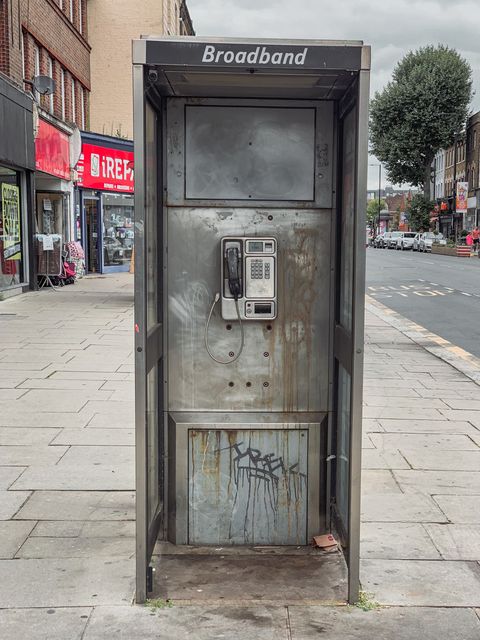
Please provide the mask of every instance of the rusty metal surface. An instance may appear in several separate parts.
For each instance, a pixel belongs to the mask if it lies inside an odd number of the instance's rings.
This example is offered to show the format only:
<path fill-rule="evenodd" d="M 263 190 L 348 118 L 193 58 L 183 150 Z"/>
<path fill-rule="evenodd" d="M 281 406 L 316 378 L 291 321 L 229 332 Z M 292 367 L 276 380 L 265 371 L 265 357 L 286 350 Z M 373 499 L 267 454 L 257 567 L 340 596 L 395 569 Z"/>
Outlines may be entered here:
<path fill-rule="evenodd" d="M 330 308 L 330 252 L 331 210 L 319 210 L 206 208 L 169 208 L 168 216 L 168 411 L 328 411 Z M 204 347 L 204 325 L 214 294 L 220 290 L 220 238 L 239 234 L 276 237 L 278 245 L 278 316 L 274 321 L 246 322 L 244 352 L 235 363 L 225 366 L 211 361 Z M 209 336 L 212 349 L 218 358 L 229 360 L 229 353 L 238 349 L 240 340 L 239 323 L 222 321 L 218 304 L 210 324 Z"/>
<path fill-rule="evenodd" d="M 308 467 L 307 463 L 308 441 L 308 430 L 223 430 L 189 430 L 189 544 L 297 544 L 304 545 L 307 541 Z"/>

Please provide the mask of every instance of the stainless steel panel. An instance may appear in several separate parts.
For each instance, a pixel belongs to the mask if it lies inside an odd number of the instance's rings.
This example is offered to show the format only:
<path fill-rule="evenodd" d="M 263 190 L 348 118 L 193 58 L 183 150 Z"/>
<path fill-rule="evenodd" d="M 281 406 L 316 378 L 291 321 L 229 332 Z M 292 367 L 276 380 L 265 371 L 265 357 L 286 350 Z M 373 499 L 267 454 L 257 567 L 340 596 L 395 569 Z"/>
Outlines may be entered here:
<path fill-rule="evenodd" d="M 235 544 L 304 545 L 307 541 L 307 522 L 308 470 L 307 466 L 308 430 L 192 430 L 189 435 L 189 544 Z"/>
<path fill-rule="evenodd" d="M 167 138 L 167 168 L 168 172 L 167 201 L 169 205 L 188 206 L 205 206 L 208 197 L 210 206 L 259 206 L 260 201 L 264 206 L 306 208 L 332 208 L 333 169 L 333 102 L 306 101 L 209 99 L 205 98 L 187 99 L 170 99 L 167 104 L 168 131 Z M 186 132 L 185 113 L 192 110 L 208 114 L 223 113 L 249 113 L 254 122 L 259 123 L 262 113 L 314 113 L 314 126 L 311 140 L 291 141 L 289 146 L 284 145 L 284 137 L 271 135 L 279 124 L 274 121 L 271 126 L 266 122 L 265 131 L 255 128 L 255 137 L 247 135 L 253 131 L 244 116 L 243 128 L 236 125 L 236 130 L 242 141 L 242 147 L 220 145 L 219 131 L 226 140 L 229 135 L 227 127 L 219 128 L 215 119 L 204 117 L 205 123 L 200 122 L 187 135 L 194 136 L 207 145 L 204 150 L 197 140 L 195 147 L 186 156 Z M 204 184 L 204 193 L 195 195 L 192 191 L 186 197 L 186 183 L 188 178 L 187 189 L 191 190 L 191 170 L 194 166 Z M 309 195 L 306 201 L 299 200 L 295 191 L 301 184 L 303 190 L 310 177 L 314 183 L 313 196 Z M 297 176 L 298 186 L 293 184 L 291 193 L 281 184 L 285 181 L 284 172 L 288 173 L 286 184 L 290 184 L 290 176 L 296 175 L 297 165 L 305 168 L 306 174 Z M 263 159 L 256 174 L 249 175 L 251 162 L 250 140 L 260 154 L 252 159 L 258 162 L 262 154 Z M 300 143 L 310 150 L 310 144 L 314 145 L 309 165 L 298 153 Z M 217 177 L 231 171 L 228 193 L 225 197 L 224 185 Z M 270 186 L 266 190 L 262 176 L 269 176 Z M 260 146 L 266 135 L 269 141 L 262 150 Z M 204 130 L 210 132 L 210 138 L 205 142 Z M 238 162 L 237 152 L 243 155 L 243 161 Z M 238 144 L 230 140 L 229 145 Z M 247 177 L 249 188 L 245 188 Z M 298 129 L 303 132 L 304 125 Z M 220 154 L 216 159 L 214 152 Z"/>
<path fill-rule="evenodd" d="M 323 411 L 328 409 L 330 310 L 330 245 L 331 211 L 276 210 L 260 209 L 169 208 L 168 217 L 168 411 L 210 410 L 219 411 Z M 227 365 L 216 364 L 207 354 L 204 344 L 204 326 L 215 293 L 221 291 L 220 238 L 234 235 L 274 236 L 277 241 L 278 314 L 275 320 L 244 323 L 245 346 L 241 357 L 234 363 Z M 220 359 L 229 360 L 241 344 L 238 323 L 222 320 L 218 304 L 210 322 L 209 338 L 211 349 Z"/>
<path fill-rule="evenodd" d="M 280 435 L 285 432 L 297 434 L 301 432 L 308 433 L 308 445 L 305 456 L 301 459 L 306 461 L 308 490 L 305 496 L 305 502 L 307 515 L 306 534 L 307 540 L 325 528 L 327 505 L 323 483 L 325 472 L 325 439 L 326 424 L 325 413 L 244 413 L 174 412 L 169 415 L 169 438 L 170 442 L 169 463 L 169 540 L 177 544 L 187 544 L 189 539 L 189 518 L 195 517 L 189 511 L 192 499 L 192 475 L 189 471 L 192 467 L 191 447 L 192 431 L 197 434 L 194 438 L 204 438 L 203 434 L 208 433 L 209 442 L 223 438 L 222 434 L 230 434 L 231 444 L 235 434 L 244 433 L 250 437 L 251 432 L 263 442 L 272 443 L 270 434 L 278 434 L 279 443 L 288 444 L 290 435 Z M 222 500 L 217 499 L 208 484 L 210 475 L 204 476 L 203 473 L 195 479 L 209 492 L 204 494 L 205 503 L 203 509 L 222 509 Z M 291 459 L 291 452 L 282 453 L 283 448 L 275 449 L 269 446 L 266 454 L 279 452 L 284 461 Z M 281 524 L 275 539 L 280 542 Z M 237 539 L 229 543 L 245 544 Z M 275 544 L 272 540 L 266 540 L 265 544 Z M 232 470 L 235 465 L 232 452 Z M 295 521 L 291 517 L 290 524 Z M 212 482 L 218 482 L 212 477 Z M 260 432 L 266 433 L 263 437 Z"/>
<path fill-rule="evenodd" d="M 271 200 L 314 200 L 314 184 L 315 110 L 311 108 L 301 108 L 194 106 L 187 106 L 185 115 L 186 199 Z"/>

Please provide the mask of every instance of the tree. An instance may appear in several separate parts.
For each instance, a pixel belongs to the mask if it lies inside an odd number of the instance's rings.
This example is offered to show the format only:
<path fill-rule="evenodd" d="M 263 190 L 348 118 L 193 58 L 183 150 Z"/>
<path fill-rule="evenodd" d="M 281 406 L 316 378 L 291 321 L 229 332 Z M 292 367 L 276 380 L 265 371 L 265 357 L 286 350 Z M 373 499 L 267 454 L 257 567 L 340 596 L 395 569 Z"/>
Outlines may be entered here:
<path fill-rule="evenodd" d="M 437 151 L 451 145 L 464 128 L 468 115 L 468 109 L 472 96 L 472 71 L 469 63 L 453 49 L 443 45 L 424 47 L 409 53 L 397 64 L 391 80 L 381 92 L 377 92 L 371 102 L 370 139 L 372 152 L 385 166 L 389 179 L 395 184 L 409 183 L 415 186 L 422 186 L 426 197 L 430 196 L 431 165 Z"/>
<path fill-rule="evenodd" d="M 407 206 L 407 210 L 406 211 L 409 225 L 412 230 L 417 232 L 422 231 L 427 231 L 430 227 L 430 213 L 434 206 L 434 202 L 425 197 L 423 194 L 416 194 L 411 199 Z"/>
<path fill-rule="evenodd" d="M 380 202 L 380 208 L 379 206 L 379 202 L 377 198 L 369 200 L 367 204 L 366 216 L 367 222 L 371 225 L 375 227 L 378 221 L 379 213 L 382 210 L 386 209 L 387 207 L 385 200 L 381 199 Z"/>

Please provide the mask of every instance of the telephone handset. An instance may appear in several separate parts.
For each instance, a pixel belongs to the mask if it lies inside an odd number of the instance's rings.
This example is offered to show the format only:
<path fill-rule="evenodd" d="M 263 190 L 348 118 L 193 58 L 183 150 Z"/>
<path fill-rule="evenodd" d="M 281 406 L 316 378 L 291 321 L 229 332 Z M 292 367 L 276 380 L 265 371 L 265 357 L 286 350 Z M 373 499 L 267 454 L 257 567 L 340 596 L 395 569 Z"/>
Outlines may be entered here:
<path fill-rule="evenodd" d="M 241 248 L 238 246 L 227 246 L 225 250 L 225 269 L 228 282 L 228 286 L 230 291 L 235 301 L 243 295 L 242 287 L 242 267 Z"/>

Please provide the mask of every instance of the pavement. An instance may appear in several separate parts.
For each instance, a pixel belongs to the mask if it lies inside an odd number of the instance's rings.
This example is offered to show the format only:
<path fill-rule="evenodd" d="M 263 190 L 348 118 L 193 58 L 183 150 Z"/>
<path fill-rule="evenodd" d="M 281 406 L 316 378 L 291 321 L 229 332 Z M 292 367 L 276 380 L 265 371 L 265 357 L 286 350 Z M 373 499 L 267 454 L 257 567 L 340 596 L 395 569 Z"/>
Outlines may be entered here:
<path fill-rule="evenodd" d="M 90 640 L 117 638 L 121 640 L 246 638 L 308 640 L 312 638 L 358 640 L 373 637 L 383 640 L 478 640 L 480 633 L 480 403 L 478 383 L 480 360 L 454 351 L 439 338 L 388 309 L 377 300 L 368 299 L 366 334 L 361 577 L 366 611 L 358 607 L 277 604 L 266 606 L 260 601 L 229 606 L 215 604 L 163 607 L 133 605 L 134 563 L 133 298 L 130 274 L 86 278 L 57 292 L 45 290 L 6 300 L 0 306 L 0 640 Z"/>
<path fill-rule="evenodd" d="M 367 291 L 370 296 L 413 321 L 480 358 L 480 324 L 478 320 L 480 309 L 480 261 L 479 257 L 463 258 L 433 254 L 425 254 L 417 252 L 374 249 L 368 247 L 367 252 Z"/>

